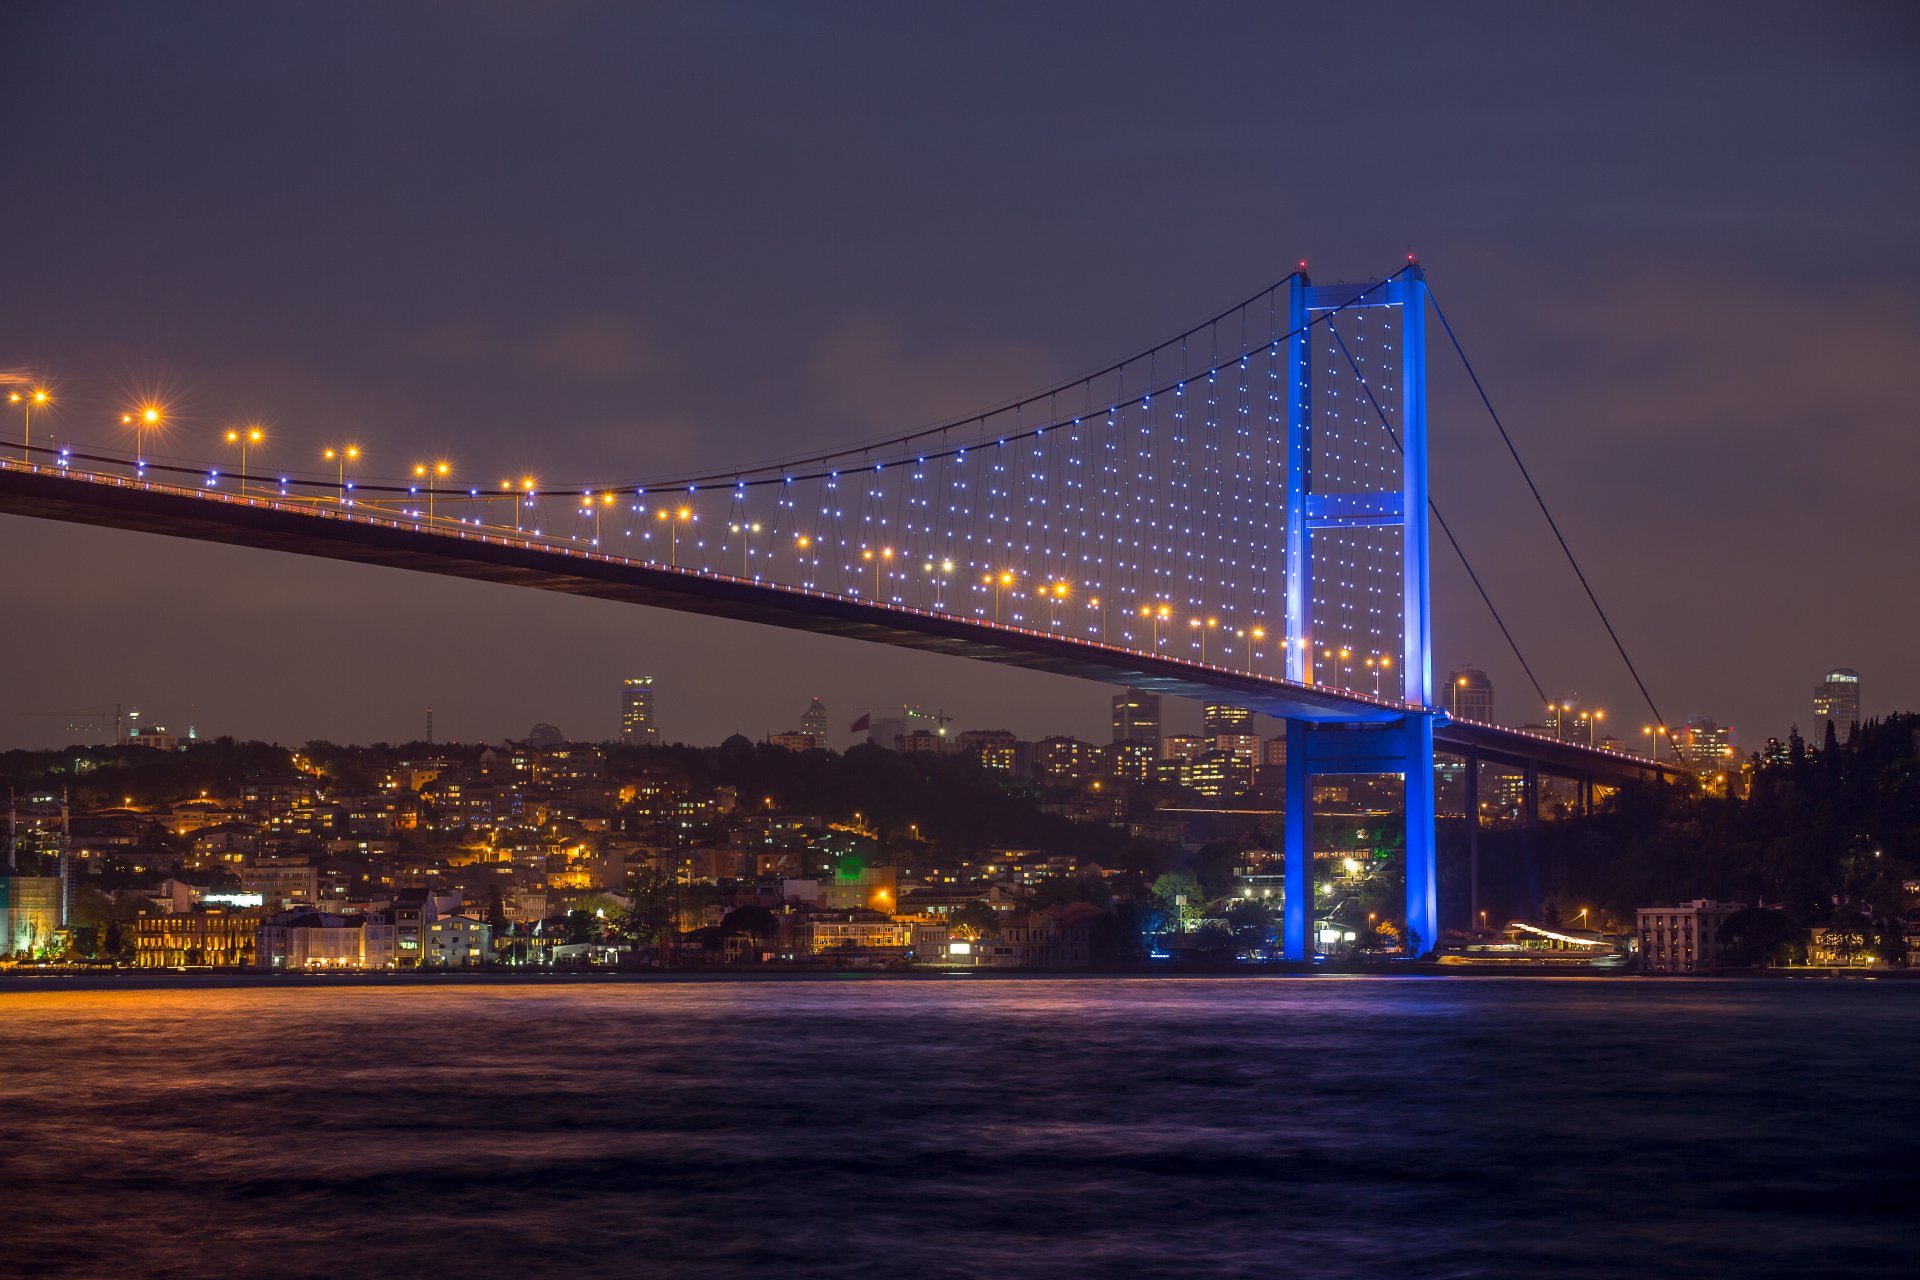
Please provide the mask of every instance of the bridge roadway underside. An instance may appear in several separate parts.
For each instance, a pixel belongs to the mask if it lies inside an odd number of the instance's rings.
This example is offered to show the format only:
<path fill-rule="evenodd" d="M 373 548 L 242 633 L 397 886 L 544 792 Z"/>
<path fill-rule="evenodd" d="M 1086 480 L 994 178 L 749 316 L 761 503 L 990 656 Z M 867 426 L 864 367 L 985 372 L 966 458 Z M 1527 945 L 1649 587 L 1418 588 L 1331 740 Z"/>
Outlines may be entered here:
<path fill-rule="evenodd" d="M 885 606 L 697 571 L 626 562 L 470 531 L 425 530 L 383 514 L 333 514 L 261 500 L 251 503 L 165 488 L 73 478 L 45 468 L 29 471 L 16 464 L 0 469 L 0 512 L 431 573 L 764 624 L 1009 665 L 1182 697 L 1231 703 L 1282 718 L 1326 725 L 1392 724 L 1407 715 L 1404 708 L 1347 695 L 982 621 L 978 618 Z M 1532 759 L 1550 772 L 1566 771 L 1606 782 L 1660 776 L 1658 767 L 1487 726 L 1450 723 L 1441 718 L 1434 729 L 1435 748 L 1445 751 L 1477 750 L 1483 759 L 1517 763 Z"/>

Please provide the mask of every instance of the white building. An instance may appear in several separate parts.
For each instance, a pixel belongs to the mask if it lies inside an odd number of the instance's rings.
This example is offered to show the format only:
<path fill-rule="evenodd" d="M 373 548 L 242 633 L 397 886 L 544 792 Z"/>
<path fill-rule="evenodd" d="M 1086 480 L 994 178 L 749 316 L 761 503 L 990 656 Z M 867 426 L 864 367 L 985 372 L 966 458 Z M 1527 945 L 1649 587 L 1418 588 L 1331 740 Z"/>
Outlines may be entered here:
<path fill-rule="evenodd" d="M 467 915 L 452 915 L 437 919 L 427 927 L 422 958 L 422 965 L 446 967 L 476 967 L 491 957 L 492 929 L 486 921 Z"/>
<path fill-rule="evenodd" d="M 346 916 L 304 912 L 277 918 L 262 926 L 255 954 L 256 968 L 284 970 L 337 969 L 392 969 L 395 965 L 395 926 L 381 916 Z"/>

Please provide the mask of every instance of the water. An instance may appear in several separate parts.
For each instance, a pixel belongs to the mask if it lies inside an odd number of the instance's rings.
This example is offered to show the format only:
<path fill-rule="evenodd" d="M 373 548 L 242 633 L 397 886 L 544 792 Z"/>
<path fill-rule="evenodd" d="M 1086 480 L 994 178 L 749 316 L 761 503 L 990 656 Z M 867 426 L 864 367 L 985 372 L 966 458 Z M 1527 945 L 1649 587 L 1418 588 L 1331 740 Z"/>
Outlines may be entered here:
<path fill-rule="evenodd" d="M 1920 1181 L 1920 984 L 1549 980 L 913 980 L 858 978 L 820 981 L 13 991 L 0 995 L 0 1198 L 7 1220 L 0 1275 L 145 1277 L 514 1275 L 569 1276 L 1345 1276 L 1914 1275 Z"/>

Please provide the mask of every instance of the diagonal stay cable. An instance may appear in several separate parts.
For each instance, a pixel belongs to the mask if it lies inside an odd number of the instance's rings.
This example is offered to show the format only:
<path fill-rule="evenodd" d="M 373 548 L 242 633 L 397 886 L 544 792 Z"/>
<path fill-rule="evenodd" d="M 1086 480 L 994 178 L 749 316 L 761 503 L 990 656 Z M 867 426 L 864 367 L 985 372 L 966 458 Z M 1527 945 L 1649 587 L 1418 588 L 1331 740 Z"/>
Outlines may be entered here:
<path fill-rule="evenodd" d="M 1516 658 L 1542 702 L 1547 701 L 1547 696 L 1461 546 L 1434 501 L 1429 497 L 1428 508 L 1445 535 Z M 1368 400 L 1396 448 L 1404 458 L 1405 450 L 1400 438 L 1375 397 L 1370 385 L 1337 329 L 1331 325 L 1327 328 L 1353 372 Z"/>
<path fill-rule="evenodd" d="M 1509 433 L 1439 304 L 1428 288 L 1428 297 L 1474 387 L 1601 622 L 1659 726 L 1664 730 L 1669 723 L 1660 712 L 1649 690 L 1624 646 L 1520 455 Z M 1670 731 L 1665 734 L 1676 760 L 1680 758 L 1677 741 Z"/>

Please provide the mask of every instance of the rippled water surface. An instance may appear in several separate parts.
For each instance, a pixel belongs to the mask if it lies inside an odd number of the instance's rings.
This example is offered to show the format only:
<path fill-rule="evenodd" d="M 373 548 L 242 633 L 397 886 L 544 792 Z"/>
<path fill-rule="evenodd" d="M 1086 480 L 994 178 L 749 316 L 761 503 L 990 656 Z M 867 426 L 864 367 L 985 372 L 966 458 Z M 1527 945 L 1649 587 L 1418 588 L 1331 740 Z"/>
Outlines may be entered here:
<path fill-rule="evenodd" d="M 0 1186 L 7 1219 L 0 1274 L 67 1276 L 1005 1276 L 1906 1275 L 1920 1258 L 1920 983 L 1706 983 L 1648 980 L 857 980 L 833 981 L 15 991 L 0 993 Z"/>

